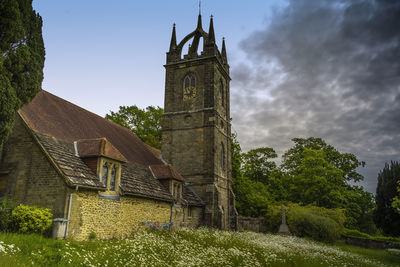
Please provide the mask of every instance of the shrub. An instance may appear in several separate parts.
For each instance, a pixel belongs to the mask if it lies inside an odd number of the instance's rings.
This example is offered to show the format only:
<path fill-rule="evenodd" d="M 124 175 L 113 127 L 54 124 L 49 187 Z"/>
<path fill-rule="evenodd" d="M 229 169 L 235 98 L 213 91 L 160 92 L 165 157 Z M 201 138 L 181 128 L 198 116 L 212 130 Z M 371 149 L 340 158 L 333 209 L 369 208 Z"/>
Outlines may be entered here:
<path fill-rule="evenodd" d="M 28 206 L 21 204 L 12 211 L 11 220 L 12 223 L 17 230 L 22 233 L 42 233 L 50 227 L 52 223 L 52 214 L 49 209 L 45 208 L 41 208 L 33 206 Z"/>
<path fill-rule="evenodd" d="M 286 206 L 287 210 L 286 214 L 287 218 L 287 223 L 292 234 L 302 237 L 310 237 L 315 240 L 320 241 L 332 242 L 339 238 L 344 228 L 343 226 L 345 219 L 345 217 L 342 210 L 338 209 L 329 209 L 313 206 L 301 206 L 297 204 L 291 203 Z M 276 205 L 270 205 L 266 215 L 266 222 L 268 230 L 272 232 L 277 232 L 281 223 L 281 213 L 280 206 Z"/>
<path fill-rule="evenodd" d="M 89 240 L 95 240 L 97 236 L 98 235 L 94 232 L 90 232 L 89 237 L 88 235 Z"/>
<path fill-rule="evenodd" d="M 10 230 L 10 219 L 12 211 L 13 210 L 15 206 L 13 202 L 9 199 L 4 197 L 0 199 L 0 231 L 6 231 Z"/>

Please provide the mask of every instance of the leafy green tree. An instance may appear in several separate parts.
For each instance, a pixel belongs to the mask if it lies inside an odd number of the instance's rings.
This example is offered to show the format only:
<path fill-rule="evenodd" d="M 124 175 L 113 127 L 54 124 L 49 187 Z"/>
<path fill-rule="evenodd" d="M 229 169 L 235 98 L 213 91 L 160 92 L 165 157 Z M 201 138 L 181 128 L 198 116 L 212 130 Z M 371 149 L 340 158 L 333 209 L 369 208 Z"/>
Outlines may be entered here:
<path fill-rule="evenodd" d="M 281 168 L 285 171 L 291 172 L 298 166 L 299 166 L 304 156 L 302 153 L 304 149 L 321 150 L 325 153 L 326 161 L 336 168 L 342 170 L 342 174 L 344 178 L 348 181 L 352 181 L 357 182 L 363 180 L 363 176 L 356 171 L 356 168 L 360 166 L 364 166 L 365 162 L 358 160 L 356 156 L 350 153 L 341 153 L 334 148 L 333 146 L 329 145 L 323 140 L 320 138 L 311 137 L 306 139 L 302 138 L 295 138 L 291 140 L 296 144 L 286 152 L 283 156 L 283 162 Z"/>
<path fill-rule="evenodd" d="M 119 111 L 117 112 L 109 112 L 112 114 L 106 114 L 105 118 L 131 130 L 133 132 L 145 143 L 158 149 L 161 149 L 161 142 L 162 136 L 161 129 L 161 120 L 163 113 L 163 109 L 159 107 L 149 106 L 145 109 L 141 109 L 134 105 L 132 106 L 120 106 Z"/>
<path fill-rule="evenodd" d="M 243 163 L 243 174 L 247 177 L 254 181 L 264 183 L 266 186 L 268 183 L 268 179 L 271 175 L 272 172 L 276 170 L 276 163 L 269 160 L 278 157 L 274 149 L 267 147 L 261 147 L 259 148 L 253 149 L 242 155 Z"/>
<path fill-rule="evenodd" d="M 400 236 L 400 214 L 395 211 L 392 206 L 393 200 L 397 194 L 397 186 L 400 180 L 400 162 L 391 162 L 391 164 L 386 164 L 382 171 L 378 175 L 378 182 L 376 192 L 376 205 L 377 205 L 374 218 L 377 226 L 381 228 L 386 235 Z"/>
<path fill-rule="evenodd" d="M 235 179 L 236 177 L 240 177 L 242 176 L 242 172 L 241 168 L 243 160 L 242 159 L 242 152 L 241 147 L 237 139 L 237 134 L 235 133 L 234 132 L 231 136 L 231 155 L 232 175 L 232 179 Z"/>
<path fill-rule="evenodd" d="M 236 197 L 236 208 L 239 214 L 246 216 L 250 216 L 255 217 L 261 216 L 268 210 L 268 206 L 271 201 L 269 197 L 269 193 L 267 187 L 263 183 L 254 181 L 248 178 L 243 176 L 239 176 L 232 180 L 233 185 L 233 189 Z"/>
<path fill-rule="evenodd" d="M 344 204 L 346 219 L 345 226 L 350 229 L 355 229 L 365 233 L 374 234 L 377 232 L 377 229 L 373 219 L 373 213 L 376 207 L 374 196 L 371 193 L 364 191 L 362 187 L 354 186 L 346 188 L 348 189 L 342 192 L 345 198 L 345 206 Z"/>
<path fill-rule="evenodd" d="M 25 103 L 29 102 L 41 88 L 41 84 L 43 79 L 43 72 L 45 52 L 42 35 L 42 18 L 32 9 L 32 0 L 0 0 L 0 108 L 0 146 L 6 139 L 11 130 L 15 112 Z"/>
<path fill-rule="evenodd" d="M 300 160 L 298 163 L 289 173 L 293 178 L 289 191 L 289 200 L 293 202 L 299 202 L 306 205 L 313 203 L 320 207 L 335 208 L 340 206 L 345 201 L 341 193 L 343 190 L 345 183 L 342 170 L 336 168 L 326 160 L 326 156 L 324 151 L 304 148 L 299 156 Z"/>

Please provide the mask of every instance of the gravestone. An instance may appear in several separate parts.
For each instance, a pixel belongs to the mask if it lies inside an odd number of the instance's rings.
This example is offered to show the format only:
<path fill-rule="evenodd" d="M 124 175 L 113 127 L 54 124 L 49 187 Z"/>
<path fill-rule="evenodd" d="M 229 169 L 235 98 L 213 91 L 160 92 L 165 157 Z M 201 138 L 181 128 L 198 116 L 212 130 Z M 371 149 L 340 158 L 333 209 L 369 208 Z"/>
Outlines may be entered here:
<path fill-rule="evenodd" d="M 278 234 L 285 235 L 291 235 L 290 231 L 287 224 L 286 225 L 285 209 L 284 205 L 281 206 L 282 218 L 282 222 L 279 229 Z"/>

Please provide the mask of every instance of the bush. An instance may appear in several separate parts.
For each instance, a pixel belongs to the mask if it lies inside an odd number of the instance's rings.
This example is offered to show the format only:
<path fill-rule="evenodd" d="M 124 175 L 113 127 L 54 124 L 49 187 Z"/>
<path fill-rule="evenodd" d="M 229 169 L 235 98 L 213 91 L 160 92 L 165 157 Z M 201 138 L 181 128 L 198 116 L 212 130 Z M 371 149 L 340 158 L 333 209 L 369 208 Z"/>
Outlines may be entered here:
<path fill-rule="evenodd" d="M 318 241 L 333 242 L 339 238 L 344 228 L 343 226 L 345 219 L 345 217 L 342 210 L 338 209 L 329 209 L 313 206 L 301 206 L 297 204 L 291 203 L 286 206 L 287 210 L 286 214 L 287 218 L 287 223 L 292 234 L 301 237 L 309 237 Z M 266 222 L 268 230 L 272 232 L 277 232 L 281 223 L 281 215 L 280 206 L 274 205 L 275 206 L 270 206 L 266 214 Z"/>
<path fill-rule="evenodd" d="M 6 231 L 10 230 L 10 219 L 12 211 L 15 207 L 14 203 L 9 199 L 4 197 L 0 199 L 0 231 Z"/>
<path fill-rule="evenodd" d="M 49 209 L 45 208 L 41 208 L 33 206 L 28 206 L 21 204 L 13 210 L 11 217 L 11 221 L 16 230 L 22 233 L 42 233 L 50 227 L 52 223 L 52 214 Z"/>

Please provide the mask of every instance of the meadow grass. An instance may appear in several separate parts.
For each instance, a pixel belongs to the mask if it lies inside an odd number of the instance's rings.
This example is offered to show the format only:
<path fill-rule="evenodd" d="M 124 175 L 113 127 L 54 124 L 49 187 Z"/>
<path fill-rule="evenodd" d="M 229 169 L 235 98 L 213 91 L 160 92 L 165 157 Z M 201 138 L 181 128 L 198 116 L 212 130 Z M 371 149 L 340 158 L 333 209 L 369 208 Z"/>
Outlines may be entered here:
<path fill-rule="evenodd" d="M 400 255 L 385 254 L 385 251 L 364 250 L 342 244 L 336 246 L 323 244 L 299 238 L 249 232 L 231 232 L 206 229 L 191 230 L 183 229 L 169 232 L 146 231 L 137 233 L 127 240 L 100 240 L 81 242 L 66 240 L 47 239 L 37 235 L 28 235 L 0 233 L 0 266 L 6 266 L 165 266 L 396 266 L 400 261 Z"/>

